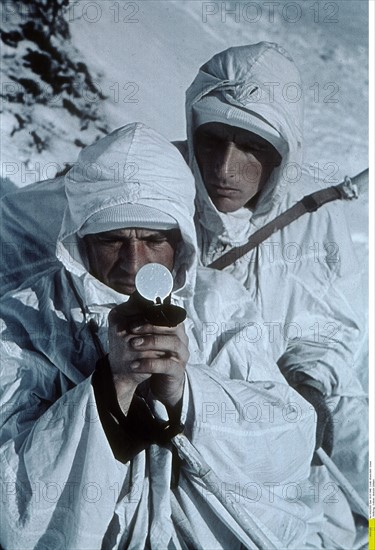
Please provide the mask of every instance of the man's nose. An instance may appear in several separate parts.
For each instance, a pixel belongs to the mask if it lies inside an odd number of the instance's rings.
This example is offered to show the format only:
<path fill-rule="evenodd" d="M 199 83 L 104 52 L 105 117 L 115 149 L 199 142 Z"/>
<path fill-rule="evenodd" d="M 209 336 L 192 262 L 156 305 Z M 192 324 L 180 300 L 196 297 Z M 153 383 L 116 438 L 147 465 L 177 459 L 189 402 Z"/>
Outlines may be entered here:
<path fill-rule="evenodd" d="M 238 168 L 238 163 L 236 162 L 237 152 L 236 145 L 232 142 L 226 142 L 218 151 L 215 160 L 215 173 L 219 179 L 224 181 L 228 179 L 232 180 L 236 178 L 236 171 Z"/>
<path fill-rule="evenodd" d="M 132 242 L 134 243 L 124 243 L 121 248 L 119 257 L 120 261 L 121 269 L 131 276 L 135 276 L 139 270 L 145 263 L 143 257 L 140 243 Z"/>

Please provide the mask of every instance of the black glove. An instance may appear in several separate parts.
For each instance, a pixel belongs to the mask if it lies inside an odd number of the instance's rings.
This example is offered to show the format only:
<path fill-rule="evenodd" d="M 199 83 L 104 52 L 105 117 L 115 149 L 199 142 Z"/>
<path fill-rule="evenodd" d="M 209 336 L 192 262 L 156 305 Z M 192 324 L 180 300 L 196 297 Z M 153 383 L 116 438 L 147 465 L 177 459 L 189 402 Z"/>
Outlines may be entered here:
<path fill-rule="evenodd" d="M 332 454 L 333 444 L 333 421 L 332 414 L 327 405 L 323 394 L 315 388 L 308 385 L 302 385 L 302 384 L 295 387 L 296 391 L 307 401 L 313 406 L 317 414 L 316 439 L 315 451 L 321 447 L 329 456 Z M 315 454 L 312 461 L 312 465 L 320 465 L 322 464 L 319 458 Z"/>
<path fill-rule="evenodd" d="M 124 464 L 154 443 L 165 446 L 176 435 L 183 432 L 184 426 L 180 421 L 181 407 L 177 408 L 169 421 L 161 421 L 155 418 L 142 395 L 140 389 L 142 385 L 138 386 L 137 390 L 133 397 L 127 416 L 123 414 L 118 404 L 107 356 L 98 360 L 95 371 L 92 378 L 92 382 L 100 420 L 115 457 Z"/>

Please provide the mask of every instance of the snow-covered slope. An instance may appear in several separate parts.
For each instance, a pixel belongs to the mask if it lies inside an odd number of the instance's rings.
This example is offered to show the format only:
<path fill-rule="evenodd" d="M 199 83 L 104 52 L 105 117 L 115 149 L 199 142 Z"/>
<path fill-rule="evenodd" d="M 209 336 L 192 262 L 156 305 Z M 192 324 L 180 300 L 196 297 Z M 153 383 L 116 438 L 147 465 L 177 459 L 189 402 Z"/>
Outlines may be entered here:
<path fill-rule="evenodd" d="M 306 160 L 328 180 L 335 180 L 347 173 L 353 174 L 368 166 L 367 153 L 367 66 L 367 0 L 329 2 L 278 2 L 272 9 L 269 2 L 206 2 L 178 1 L 101 2 L 101 17 L 91 24 L 87 19 L 94 19 L 94 10 L 85 15 L 83 11 L 84 2 L 79 2 L 70 26 L 74 44 L 84 53 L 89 65 L 103 73 L 103 92 L 110 96 L 106 110 L 111 127 L 136 119 L 143 121 L 161 131 L 170 139 L 184 138 L 184 92 L 194 77 L 199 66 L 215 53 L 230 46 L 267 40 L 279 42 L 291 53 L 300 68 L 303 79 L 305 96 L 305 117 Z M 298 92 L 292 84 L 285 92 L 293 101 Z"/>
<path fill-rule="evenodd" d="M 31 3 L 26 0 L 8 0 L 1 4 L 1 45 L 2 49 L 1 80 L 2 177 L 8 178 L 8 187 L 14 181 L 18 186 L 49 177 L 58 169 L 64 167 L 64 160 L 74 159 L 80 147 L 93 141 L 108 131 L 104 118 L 98 111 L 98 102 L 89 101 L 93 98 L 104 100 L 95 81 L 98 77 L 95 69 L 88 69 L 81 54 L 71 41 L 69 22 L 62 12 L 62 7 L 68 8 L 70 0 L 35 0 Z"/>
<path fill-rule="evenodd" d="M 136 120 L 142 120 L 171 139 L 182 139 L 185 134 L 184 109 L 184 93 L 202 63 L 215 53 L 229 46 L 266 40 L 279 42 L 292 54 L 302 73 L 305 99 L 305 160 L 328 184 L 340 181 L 343 175 L 356 173 L 368 165 L 367 152 L 367 61 L 368 49 L 367 40 L 368 8 L 366 0 L 325 2 L 321 1 L 286 2 L 202 2 L 193 0 L 90 2 L 79 0 L 65 6 L 65 16 L 73 41 L 66 44 L 69 52 L 76 48 L 92 73 L 97 92 L 93 92 L 83 83 L 79 89 L 88 107 L 92 107 L 111 128 Z M 33 182 L 39 173 L 42 178 L 53 175 L 53 162 L 60 166 L 75 159 L 81 143 L 86 143 L 102 133 L 96 128 L 81 130 L 78 120 L 66 109 L 57 108 L 59 97 L 53 96 L 43 105 L 38 105 L 28 129 L 30 149 L 18 129 L 14 106 L 4 100 L 1 128 L 2 132 L 2 162 L 19 162 L 18 170 L 10 167 L 3 174 L 18 186 Z M 34 134 L 48 137 L 45 149 L 32 147 Z M 285 92 L 293 101 L 299 94 L 292 84 Z M 104 102 L 99 98 L 100 92 L 108 98 Z M 25 66 L 16 69 L 27 73 Z M 16 52 L 8 48 L 6 55 Z M 71 96 L 72 103 L 79 100 Z"/>

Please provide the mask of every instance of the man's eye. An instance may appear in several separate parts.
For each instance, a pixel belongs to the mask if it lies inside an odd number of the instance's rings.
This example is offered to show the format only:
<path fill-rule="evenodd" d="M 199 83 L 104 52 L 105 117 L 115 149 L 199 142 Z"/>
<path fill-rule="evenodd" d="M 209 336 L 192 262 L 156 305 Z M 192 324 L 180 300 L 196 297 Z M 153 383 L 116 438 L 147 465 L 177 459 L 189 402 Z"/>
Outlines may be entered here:
<path fill-rule="evenodd" d="M 97 242 L 101 245 L 106 246 L 114 246 L 112 247 L 119 246 L 121 243 L 121 241 L 115 240 L 110 238 L 100 237 L 102 238 L 97 238 Z"/>
<path fill-rule="evenodd" d="M 143 239 L 149 244 L 152 245 L 159 245 L 164 243 L 167 242 L 167 239 L 163 237 L 157 238 L 159 237 L 151 237 Z"/>

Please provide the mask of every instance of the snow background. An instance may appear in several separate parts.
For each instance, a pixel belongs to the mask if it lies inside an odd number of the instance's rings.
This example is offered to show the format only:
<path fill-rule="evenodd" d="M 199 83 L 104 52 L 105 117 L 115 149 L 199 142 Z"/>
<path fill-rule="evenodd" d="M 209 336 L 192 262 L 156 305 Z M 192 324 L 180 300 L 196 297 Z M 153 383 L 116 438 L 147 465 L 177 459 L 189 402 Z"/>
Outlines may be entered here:
<path fill-rule="evenodd" d="M 89 102 L 94 103 L 110 129 L 139 119 L 172 139 L 182 139 L 185 135 L 184 94 L 202 64 L 217 52 L 231 46 L 267 40 L 278 42 L 290 52 L 302 73 L 305 101 L 305 162 L 319 168 L 321 177 L 329 184 L 341 181 L 345 174 L 354 175 L 368 166 L 367 148 L 368 122 L 368 0 L 309 1 L 205 2 L 193 0 L 142 0 L 135 2 L 105 0 L 100 2 L 78 0 L 65 7 L 65 17 L 69 24 L 72 40 L 94 77 L 95 84 L 107 98 L 104 102 L 96 94 L 86 90 L 85 95 Z M 69 140 L 73 131 L 71 119 L 63 109 L 56 110 L 56 99 L 34 108 L 34 123 L 36 127 L 48 124 L 51 136 L 47 150 L 32 155 L 23 140 L 10 133 L 15 126 L 14 116 L 7 116 L 6 105 L 2 125 L 2 161 L 24 162 L 35 174 L 20 169 L 10 178 L 18 187 L 33 182 L 39 175 L 44 179 L 53 175 L 52 168 L 46 164 L 54 162 L 62 166 L 75 160 L 80 148 Z M 95 129 L 81 140 L 88 143 L 102 134 Z"/>
<path fill-rule="evenodd" d="M 323 168 L 325 163 L 337 163 L 336 180 L 347 173 L 354 174 L 367 167 L 368 81 L 368 44 L 367 39 L 368 9 L 366 0 L 327 2 L 275 2 L 273 15 L 269 2 L 146 1 L 140 2 L 100 2 L 100 11 L 88 2 L 81 2 L 69 10 L 73 42 L 84 55 L 90 67 L 103 73 L 102 92 L 110 96 L 104 111 L 112 128 L 138 119 L 160 131 L 169 139 L 182 139 L 185 135 L 184 95 L 199 67 L 213 55 L 227 47 L 266 40 L 278 42 L 290 52 L 301 71 L 305 94 L 305 117 L 306 163 L 318 162 L 326 178 L 334 167 Z M 226 9 L 236 10 L 232 15 L 221 10 L 224 3 Z M 99 21 L 91 23 L 87 19 L 95 20 L 102 12 Z M 211 15 L 205 13 L 210 10 L 219 12 Z"/>

